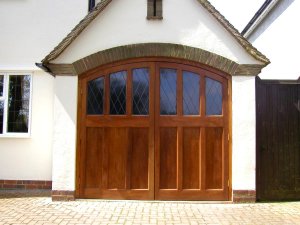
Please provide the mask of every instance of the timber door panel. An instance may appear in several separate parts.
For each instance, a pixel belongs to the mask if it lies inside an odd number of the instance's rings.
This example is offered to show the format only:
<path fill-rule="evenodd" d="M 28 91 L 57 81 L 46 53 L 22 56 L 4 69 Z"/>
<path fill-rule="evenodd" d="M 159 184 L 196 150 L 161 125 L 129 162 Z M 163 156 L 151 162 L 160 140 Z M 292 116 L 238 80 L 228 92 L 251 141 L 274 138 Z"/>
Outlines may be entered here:
<path fill-rule="evenodd" d="M 188 200 L 229 200 L 229 120 L 228 109 L 229 105 L 228 88 L 229 77 L 214 71 L 180 63 L 175 60 L 157 59 L 142 59 L 138 62 L 133 62 L 101 68 L 81 76 L 79 86 L 82 94 L 79 102 L 78 121 L 80 131 L 78 135 L 77 184 L 77 196 L 85 198 L 133 199 Z"/>
<path fill-rule="evenodd" d="M 260 80 L 258 77 L 256 81 L 257 121 L 257 195 L 258 200 L 300 200 L 300 85 L 299 81 L 274 81 Z"/>
<path fill-rule="evenodd" d="M 154 85 L 153 66 L 147 62 L 142 65 L 138 64 L 132 64 L 124 66 L 118 66 L 101 70 L 101 74 L 96 72 L 80 80 L 80 86 L 82 93 L 82 105 L 87 105 L 87 107 L 81 107 L 80 116 L 81 129 L 80 136 L 80 156 L 79 183 L 77 180 L 77 195 L 86 198 L 133 199 L 154 199 L 154 126 L 152 125 L 154 120 L 154 94 L 152 86 Z"/>
<path fill-rule="evenodd" d="M 163 200 L 229 200 L 228 181 L 229 177 L 228 170 L 228 113 L 227 104 L 228 100 L 227 87 L 228 80 L 219 76 L 214 75 L 208 71 L 193 67 L 184 65 L 178 65 L 170 63 L 158 63 L 156 66 L 156 74 L 155 123 L 155 198 Z M 165 104 L 165 99 L 169 100 Z"/>

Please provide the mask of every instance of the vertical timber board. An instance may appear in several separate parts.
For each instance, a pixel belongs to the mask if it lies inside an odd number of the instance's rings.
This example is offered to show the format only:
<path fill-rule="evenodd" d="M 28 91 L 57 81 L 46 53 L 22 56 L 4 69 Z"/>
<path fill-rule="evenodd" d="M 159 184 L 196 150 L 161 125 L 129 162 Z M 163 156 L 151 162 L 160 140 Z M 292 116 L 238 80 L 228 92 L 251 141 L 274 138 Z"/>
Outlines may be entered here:
<path fill-rule="evenodd" d="M 296 200 L 300 199 L 300 191 L 298 187 L 299 177 L 299 164 L 300 140 L 299 136 L 300 124 L 299 118 L 300 112 L 299 106 L 300 102 L 299 94 L 300 84 L 296 82 L 263 81 L 258 78 L 256 80 L 256 93 L 257 121 L 256 125 L 257 129 L 257 141 L 256 145 L 257 151 L 257 196 L 258 200 Z"/>

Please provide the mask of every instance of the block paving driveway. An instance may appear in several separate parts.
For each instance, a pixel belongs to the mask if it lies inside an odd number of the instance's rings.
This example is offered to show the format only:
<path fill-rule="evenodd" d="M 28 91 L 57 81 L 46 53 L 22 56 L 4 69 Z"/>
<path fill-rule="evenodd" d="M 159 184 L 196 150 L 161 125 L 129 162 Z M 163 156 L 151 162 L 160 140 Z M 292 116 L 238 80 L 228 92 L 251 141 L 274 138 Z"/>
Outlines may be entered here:
<path fill-rule="evenodd" d="M 52 202 L 48 192 L 30 192 L 0 191 L 0 225 L 9 224 L 58 224 L 62 225 L 67 224 L 244 224 L 300 224 L 300 202 L 276 203 L 235 204 L 218 204 L 195 202 L 158 202 L 136 201 L 116 201 L 94 200 L 78 200 L 71 202 Z"/>

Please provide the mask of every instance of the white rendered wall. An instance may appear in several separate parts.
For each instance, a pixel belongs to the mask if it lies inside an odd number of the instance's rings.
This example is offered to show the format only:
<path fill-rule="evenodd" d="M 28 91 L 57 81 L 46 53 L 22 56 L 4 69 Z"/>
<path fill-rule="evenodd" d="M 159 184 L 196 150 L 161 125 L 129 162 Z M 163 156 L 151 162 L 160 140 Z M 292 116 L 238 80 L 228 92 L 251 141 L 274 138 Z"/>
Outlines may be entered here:
<path fill-rule="evenodd" d="M 274 9 L 261 24 L 252 34 L 249 39 L 254 45 L 256 47 L 269 57 L 271 64 L 266 67 L 259 76 L 263 79 L 290 79 L 294 80 L 300 77 L 299 57 L 300 47 L 299 41 L 300 39 L 300 30 L 296 24 L 300 21 L 300 0 L 283 0 L 285 1 L 280 1 Z"/>
<path fill-rule="evenodd" d="M 30 138 L 0 138 L 0 179 L 27 180 L 52 180 L 52 158 L 53 136 L 53 108 L 54 94 L 53 90 L 54 78 L 38 69 L 35 65 L 36 62 L 40 62 L 73 28 L 87 13 L 88 9 L 88 0 L 0 0 L 0 7 L 0 72 L 6 72 L 12 71 L 22 73 L 26 71 L 33 72 L 32 119 Z"/>
<path fill-rule="evenodd" d="M 0 179 L 11 180 L 52 180 L 52 149 L 53 115 L 53 90 L 54 78 L 48 74 L 40 71 L 33 72 L 32 83 L 33 84 L 32 91 L 32 99 L 31 132 L 30 138 L 0 138 Z"/>
<path fill-rule="evenodd" d="M 75 190 L 75 176 L 76 154 L 76 135 L 77 105 L 77 89 L 78 81 L 77 76 L 58 76 L 55 78 L 54 99 L 54 124 L 53 147 L 53 163 L 52 190 L 62 190 L 71 191 Z"/>
<path fill-rule="evenodd" d="M 237 76 L 233 76 L 232 79 L 232 190 L 255 190 L 256 164 L 256 128 L 255 85 L 255 77 Z"/>
<path fill-rule="evenodd" d="M 197 0 L 163 0 L 163 20 L 146 20 L 147 10 L 147 0 L 113 0 L 107 7 L 75 40 L 54 62 L 59 63 L 72 63 L 77 60 L 96 52 L 118 46 L 131 44 L 155 42 L 180 44 L 200 48 L 220 55 L 242 64 L 254 64 L 258 62 L 249 55 L 237 42 L 231 34 L 211 15 L 201 5 Z"/>
<path fill-rule="evenodd" d="M 37 70 L 35 63 L 40 61 L 59 43 L 88 12 L 88 0 L 0 0 L 0 28 L 1 32 L 0 39 L 0 44 L 1 48 L 0 53 L 0 70 Z"/>

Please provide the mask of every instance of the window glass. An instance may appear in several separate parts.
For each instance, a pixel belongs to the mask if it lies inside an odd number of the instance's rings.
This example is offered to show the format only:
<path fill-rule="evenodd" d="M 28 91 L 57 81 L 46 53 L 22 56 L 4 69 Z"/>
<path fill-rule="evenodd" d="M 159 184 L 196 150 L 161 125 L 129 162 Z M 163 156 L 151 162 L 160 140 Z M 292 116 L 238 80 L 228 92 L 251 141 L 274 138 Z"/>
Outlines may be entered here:
<path fill-rule="evenodd" d="M 148 115 L 149 113 L 149 69 L 145 68 L 141 68 L 137 69 L 134 69 L 132 75 L 133 73 L 133 114 L 136 115 Z"/>
<path fill-rule="evenodd" d="M 30 92 L 30 75 L 9 75 L 8 109 L 7 132 L 20 133 L 28 133 L 29 117 Z"/>
<path fill-rule="evenodd" d="M 4 133 L 3 132 L 3 121 L 4 117 L 3 119 L 4 113 L 4 101 L 0 101 L 0 134 Z"/>
<path fill-rule="evenodd" d="M 4 96 L 3 95 L 4 85 L 4 76 L 2 75 L 0 75 L 0 97 Z"/>
<path fill-rule="evenodd" d="M 177 95 L 176 91 L 177 79 L 177 71 L 174 69 L 170 69 L 162 68 L 164 69 L 160 69 L 160 114 L 163 115 L 176 115 L 177 111 L 176 109 L 177 105 L 176 103 Z"/>
<path fill-rule="evenodd" d="M 148 0 L 147 5 L 147 19 L 162 19 L 162 0 Z"/>
<path fill-rule="evenodd" d="M 210 78 L 206 77 L 206 115 L 222 115 L 222 86 L 221 82 L 214 80 Z"/>
<path fill-rule="evenodd" d="M 110 114 L 115 115 L 122 115 L 126 114 L 126 85 L 127 75 L 126 71 L 121 71 L 114 73 L 110 74 Z"/>
<path fill-rule="evenodd" d="M 93 8 L 102 0 L 89 0 L 89 11 L 93 10 Z"/>
<path fill-rule="evenodd" d="M 100 77 L 100 78 L 95 79 L 88 82 L 87 104 L 87 114 L 90 115 L 96 115 L 103 114 L 104 96 L 104 77 Z"/>
<path fill-rule="evenodd" d="M 200 93 L 200 77 L 198 74 L 186 71 L 183 71 L 183 114 L 186 115 L 199 115 Z"/>

